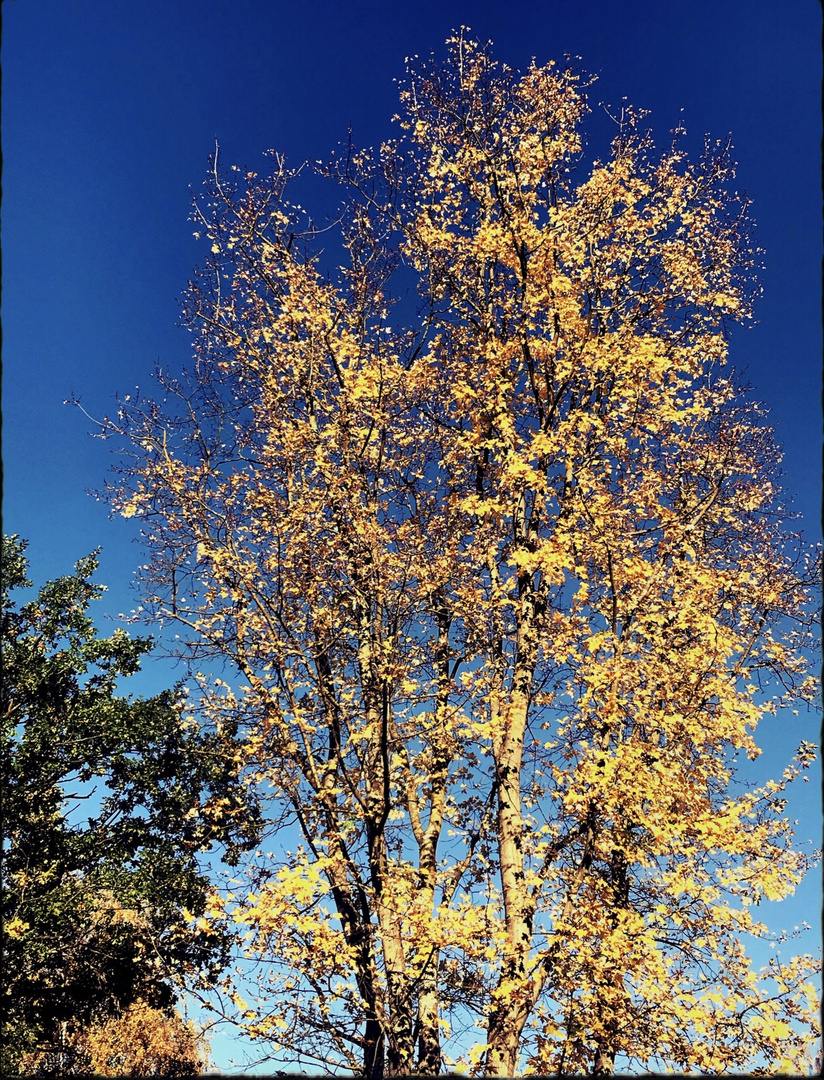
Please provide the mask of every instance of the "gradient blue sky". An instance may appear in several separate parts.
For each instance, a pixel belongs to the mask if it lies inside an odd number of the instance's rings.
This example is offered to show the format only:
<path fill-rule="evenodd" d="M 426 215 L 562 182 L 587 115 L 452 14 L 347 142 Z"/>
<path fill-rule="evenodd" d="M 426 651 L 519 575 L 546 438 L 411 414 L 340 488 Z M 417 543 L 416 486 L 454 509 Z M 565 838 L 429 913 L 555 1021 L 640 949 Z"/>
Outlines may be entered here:
<path fill-rule="evenodd" d="M 141 0 L 7 0 L 3 4 L 3 380 L 4 530 L 27 536 L 36 581 L 68 571 L 77 558 L 102 544 L 101 578 L 111 589 L 102 608 L 113 615 L 136 606 L 128 584 L 141 553 L 132 543 L 135 521 L 109 521 L 105 507 L 84 493 L 103 484 L 110 461 L 106 445 L 89 437 L 90 422 L 62 402 L 74 392 L 93 417 L 112 409 L 114 393 L 149 387 L 156 362 L 173 370 L 188 359 L 188 335 L 177 326 L 178 298 L 203 251 L 191 234 L 190 188 L 198 189 L 217 137 L 224 162 L 263 169 L 262 151 L 276 147 L 293 162 L 326 157 L 352 126 L 355 143 L 372 145 L 389 136 L 406 55 L 442 53 L 448 32 L 463 24 L 494 42 L 496 57 L 517 68 L 570 54 L 599 79 L 591 91 L 591 156 L 605 152 L 610 126 L 599 103 L 620 107 L 622 98 L 650 111 L 649 122 L 660 146 L 680 120 L 688 128 L 688 145 L 698 151 L 705 132 L 734 138 L 740 187 L 751 197 L 765 264 L 757 327 L 733 335 L 732 358 L 772 410 L 772 421 L 785 448 L 785 487 L 794 494 L 811 540 L 818 538 L 821 500 L 821 9 L 817 0 L 644 0 L 621 4 L 599 0 L 417 0 Z M 817 738 L 818 719 L 803 716 L 763 731 L 765 774 L 779 772 L 801 738 Z M 770 920 L 780 926 L 820 921 L 820 878 Z M 803 787 L 795 806 L 804 837 L 821 834 L 816 783 Z M 141 685 L 163 685 L 171 677 L 158 667 Z"/>

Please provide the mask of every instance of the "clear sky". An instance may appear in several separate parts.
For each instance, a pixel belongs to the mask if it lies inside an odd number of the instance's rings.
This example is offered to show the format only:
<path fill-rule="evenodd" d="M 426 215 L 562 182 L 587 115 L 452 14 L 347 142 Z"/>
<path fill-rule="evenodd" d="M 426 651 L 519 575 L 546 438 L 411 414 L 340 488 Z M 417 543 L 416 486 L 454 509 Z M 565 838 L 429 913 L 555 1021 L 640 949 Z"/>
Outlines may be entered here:
<path fill-rule="evenodd" d="M 62 402 L 74 393 L 93 417 L 112 409 L 114 393 L 149 387 L 156 362 L 174 370 L 188 360 L 188 335 L 177 326 L 179 297 L 204 251 L 192 237 L 189 188 L 198 189 L 217 138 L 224 163 L 264 169 L 263 151 L 281 149 L 292 162 L 326 157 L 351 127 L 355 143 L 372 145 L 389 136 L 405 56 L 443 53 L 446 36 L 461 24 L 494 43 L 496 57 L 517 68 L 570 54 L 599 79 L 590 92 L 592 157 L 606 152 L 609 126 L 600 104 L 619 107 L 623 98 L 646 110 L 658 145 L 665 145 L 679 120 L 687 127 L 689 147 L 699 151 L 704 133 L 734 136 L 739 186 L 750 195 L 765 266 L 757 327 L 733 334 L 732 359 L 767 404 L 785 452 L 785 488 L 794 494 L 811 541 L 818 538 L 821 500 L 821 7 L 815 0 L 477 0 L 27 0 L 3 3 L 3 396 L 4 530 L 27 536 L 36 581 L 68 571 L 76 559 L 102 544 L 101 579 L 111 586 L 104 608 L 113 615 L 136 606 L 128 584 L 139 558 L 134 521 L 109 521 L 105 507 L 84 493 L 103 484 L 109 464 L 108 446 L 89 437 L 90 422 Z M 801 738 L 817 739 L 818 719 L 805 717 L 764 732 L 766 772 L 779 773 Z M 820 921 L 820 879 L 816 878 L 774 919 L 777 925 Z M 796 807 L 803 836 L 820 836 L 816 783 L 805 786 Z"/>

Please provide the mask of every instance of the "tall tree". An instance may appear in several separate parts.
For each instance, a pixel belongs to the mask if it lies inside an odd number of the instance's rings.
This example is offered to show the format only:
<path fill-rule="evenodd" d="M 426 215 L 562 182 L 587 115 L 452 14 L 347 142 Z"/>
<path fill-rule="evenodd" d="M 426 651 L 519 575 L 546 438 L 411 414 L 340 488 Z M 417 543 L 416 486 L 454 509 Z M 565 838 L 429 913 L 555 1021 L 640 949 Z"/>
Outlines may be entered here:
<path fill-rule="evenodd" d="M 27 1053 L 45 1061 L 60 1058 L 60 1072 L 73 1071 L 75 1037 L 138 1002 L 171 1014 L 183 978 L 195 970 L 215 977 L 228 960 L 229 940 L 185 924 L 182 908 L 202 917 L 209 882 L 198 862 L 199 854 L 220 842 L 230 863 L 256 839 L 256 814 L 246 788 L 239 781 L 239 759 L 230 732 L 201 734 L 183 710 L 183 700 L 176 691 L 134 701 L 117 695 L 118 680 L 135 673 L 152 643 L 117 630 L 108 638 L 99 637 L 86 609 L 104 590 L 91 580 L 98 563 L 94 555 L 78 562 L 74 574 L 45 584 L 29 602 L 20 605 L 12 593 L 31 584 L 26 577 L 25 543 L 16 537 L 3 537 L 2 614 L 3 827 L 2 906 L 5 933 L 2 978 L 5 1075 L 17 1074 Z M 94 811 L 84 824 L 80 813 L 84 805 Z"/>
<path fill-rule="evenodd" d="M 735 787 L 736 755 L 757 756 L 754 726 L 790 699 L 811 700 L 814 684 L 805 674 L 816 570 L 787 527 L 775 484 L 779 457 L 759 410 L 725 370 L 730 322 L 748 317 L 754 288 L 745 203 L 731 192 L 729 145 L 708 143 L 699 162 L 689 162 L 680 139 L 657 155 L 637 113 L 622 111 L 607 159 L 584 168 L 585 81 L 551 64 L 517 76 L 459 33 L 444 67 L 416 61 L 402 94 L 401 137 L 371 153 L 348 148 L 321 171 L 343 183 L 342 268 L 332 275 L 321 254 L 328 240 L 286 196 L 292 175 L 279 157 L 272 177 L 222 178 L 217 163 L 195 215 L 212 257 L 190 289 L 186 316 L 195 335 L 195 370 L 178 380 L 162 376 L 166 404 L 130 400 L 104 430 L 130 448 L 110 498 L 121 514 L 142 517 L 152 558 L 143 580 L 152 615 L 188 627 L 191 654 L 215 658 L 237 671 L 202 694 L 205 717 L 242 716 L 248 768 L 295 847 L 249 869 L 248 895 L 212 899 L 216 926 L 230 916 L 268 969 L 257 1006 L 233 996 L 248 1031 L 303 1062 L 350 1065 L 370 1076 L 439 1071 L 450 1032 L 464 1049 L 472 1020 L 483 1030 L 468 1059 L 488 1074 L 610 1072 L 620 1064 L 718 1071 L 789 1068 L 802 1059 L 806 1031 L 817 1030 L 810 956 L 754 972 L 742 942 L 766 934 L 751 905 L 788 895 L 808 867 L 782 814 L 784 788 L 814 757 L 806 741 L 780 779 L 746 792 Z M 402 294 L 413 277 L 423 300 L 416 316 Z"/>

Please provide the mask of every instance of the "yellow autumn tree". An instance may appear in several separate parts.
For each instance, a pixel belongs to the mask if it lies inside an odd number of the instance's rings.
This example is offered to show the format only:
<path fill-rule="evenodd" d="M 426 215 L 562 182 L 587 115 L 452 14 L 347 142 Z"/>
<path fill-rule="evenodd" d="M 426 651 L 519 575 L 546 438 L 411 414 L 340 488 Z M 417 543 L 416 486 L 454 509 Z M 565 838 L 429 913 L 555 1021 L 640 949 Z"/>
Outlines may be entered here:
<path fill-rule="evenodd" d="M 195 214 L 212 256 L 188 292 L 187 316 L 195 337 L 194 370 L 178 379 L 162 376 L 165 401 L 129 400 L 104 430 L 129 452 L 110 494 L 116 510 L 141 519 L 151 557 L 142 574 L 148 610 L 177 627 L 199 677 L 201 722 L 240 729 L 246 774 L 270 805 L 271 838 L 228 894 L 216 892 L 202 924 L 233 921 L 243 947 L 264 973 L 255 993 L 225 985 L 238 1024 L 294 1061 L 382 1075 L 433 1074 L 459 1057 L 484 1075 L 606 1073 L 626 1069 L 787 1072 L 800 1068 L 818 1017 L 811 956 L 755 970 L 746 943 L 766 934 L 752 906 L 789 895 L 807 868 L 783 811 L 785 789 L 815 756 L 807 741 L 779 777 L 756 789 L 736 787 L 736 757 L 757 757 L 756 725 L 790 700 L 810 701 L 814 687 L 806 672 L 817 569 L 787 526 L 776 482 L 779 456 L 762 415 L 726 368 L 729 324 L 748 317 L 754 289 L 745 204 L 732 193 L 729 145 L 708 143 L 699 161 L 689 161 L 679 133 L 657 154 L 638 114 L 624 109 L 605 160 L 585 161 L 586 81 L 551 64 L 517 75 L 460 32 L 444 66 L 415 62 L 402 93 L 401 136 L 372 153 L 348 149 L 320 171 L 342 183 L 340 270 L 328 265 L 330 240 L 286 195 L 295 177 L 278 157 L 271 177 L 213 175 Z"/>
<path fill-rule="evenodd" d="M 208 1064 L 208 1049 L 204 1037 L 175 1010 L 162 1011 L 142 1001 L 131 1004 L 119 1017 L 107 1017 L 83 1029 L 67 1031 L 62 1051 L 35 1052 L 23 1056 L 22 1067 L 29 1074 L 44 1074 L 85 1075 L 109 1077 L 199 1076 Z"/>

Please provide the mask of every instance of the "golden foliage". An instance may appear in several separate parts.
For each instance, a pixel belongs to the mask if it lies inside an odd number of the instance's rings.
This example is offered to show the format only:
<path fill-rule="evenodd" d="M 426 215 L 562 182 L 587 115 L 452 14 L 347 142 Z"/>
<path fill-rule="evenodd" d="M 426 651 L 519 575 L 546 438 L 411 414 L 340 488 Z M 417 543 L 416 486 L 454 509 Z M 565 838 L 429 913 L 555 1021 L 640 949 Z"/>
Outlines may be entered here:
<path fill-rule="evenodd" d="M 791 1069 L 803 1059 L 804 1031 L 817 1031 L 810 956 L 754 972 L 742 942 L 765 935 L 751 906 L 788 895 L 806 870 L 778 797 L 814 755 L 807 742 L 781 780 L 739 795 L 733 785 L 736 755 L 756 757 L 755 726 L 787 699 L 811 699 L 805 652 L 815 572 L 783 525 L 774 485 L 778 456 L 760 414 L 725 371 L 729 321 L 749 317 L 752 262 L 727 145 L 708 143 L 701 161 L 690 163 L 679 139 L 657 157 L 636 113 L 624 110 L 607 160 L 582 172 L 586 82 L 551 64 L 518 77 L 461 34 L 452 39 L 447 67 L 416 63 L 402 94 L 401 138 L 373 153 L 349 152 L 326 168 L 350 193 L 343 234 L 347 263 L 336 278 L 325 275 L 312 226 L 285 195 L 291 176 L 279 158 L 273 177 L 233 188 L 214 171 L 209 204 L 196 210 L 214 261 L 189 294 L 197 367 L 188 381 L 163 384 L 180 411 L 132 402 L 108 431 L 127 435 L 138 458 L 112 496 L 122 514 L 142 517 L 152 557 L 144 581 L 152 611 L 189 632 L 192 654 L 229 661 L 237 676 L 202 681 L 199 705 L 204 723 L 242 725 L 249 782 L 271 801 L 271 826 L 297 838 L 294 852 L 262 853 L 230 896 L 215 894 L 204 924 L 230 918 L 249 953 L 267 969 L 253 1005 L 227 985 L 245 1030 L 304 1061 L 346 1066 L 367 1072 L 438 1072 L 452 1030 L 475 1019 L 483 1032 L 464 1062 L 488 1074 L 610 1072 L 621 1063 L 712 1072 Z M 393 275 L 415 273 L 423 305 L 417 318 L 389 293 Z"/>
<path fill-rule="evenodd" d="M 71 1075 L 90 1075 L 111 1077 L 134 1076 L 199 1076 L 208 1064 L 208 1048 L 203 1036 L 198 1034 L 193 1024 L 183 1020 L 177 1011 L 169 1015 L 144 1003 L 137 1003 L 128 1007 L 120 1017 L 107 1019 L 82 1031 L 68 1033 L 65 1040 L 66 1059 L 71 1061 L 71 1067 L 58 1069 Z M 44 1054 L 28 1054 L 21 1064 L 24 1070 L 33 1073 L 45 1067 Z"/>

